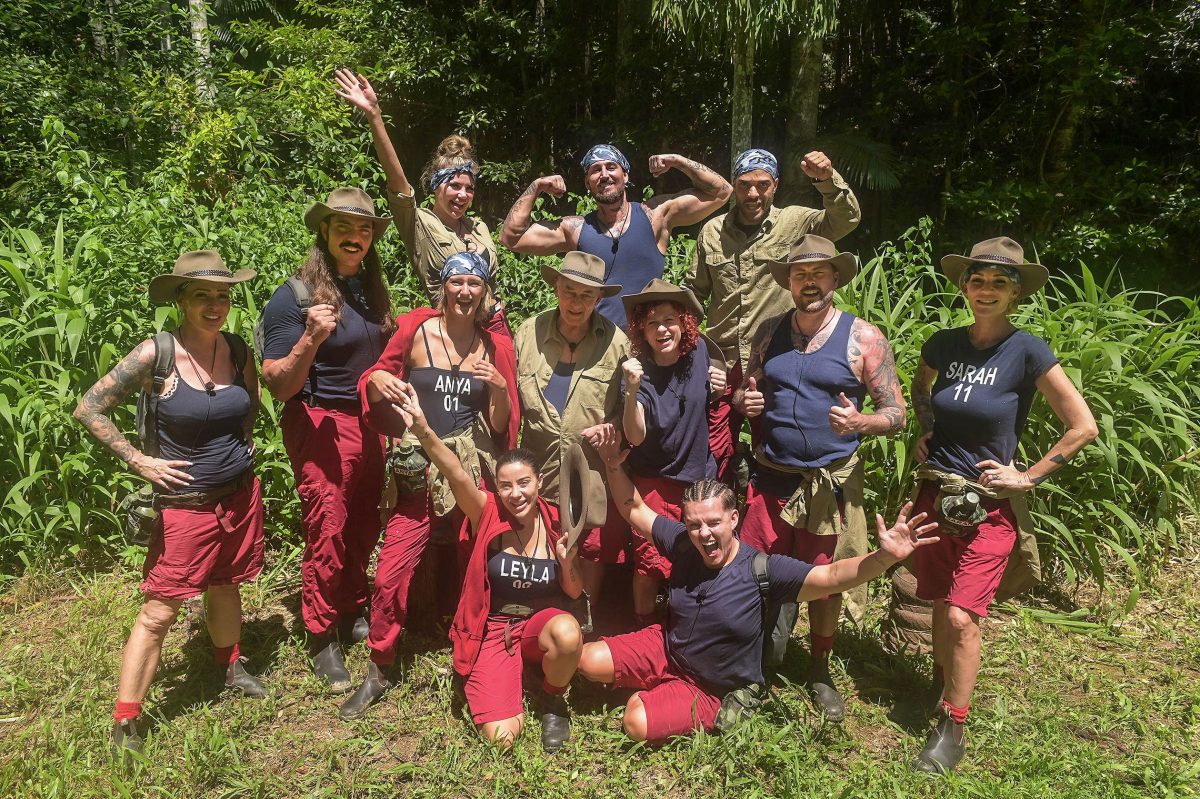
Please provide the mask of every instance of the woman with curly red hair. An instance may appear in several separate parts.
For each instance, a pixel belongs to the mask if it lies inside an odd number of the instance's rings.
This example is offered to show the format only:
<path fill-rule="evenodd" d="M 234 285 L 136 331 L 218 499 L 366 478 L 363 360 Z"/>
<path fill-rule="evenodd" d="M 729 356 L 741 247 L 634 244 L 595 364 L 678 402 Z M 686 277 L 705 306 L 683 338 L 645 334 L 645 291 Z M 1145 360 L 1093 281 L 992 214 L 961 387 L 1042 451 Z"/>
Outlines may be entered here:
<path fill-rule="evenodd" d="M 682 493 L 690 483 L 716 476 L 716 464 L 708 441 L 707 406 L 709 399 L 725 389 L 726 378 L 723 369 L 714 365 L 709 353 L 720 359 L 720 351 L 710 347 L 698 329 L 704 311 L 692 292 L 660 279 L 651 280 L 640 293 L 623 296 L 633 357 L 622 364 L 624 403 L 622 420 L 625 437 L 633 447 L 628 462 L 635 485 L 647 504 L 658 514 L 679 520 Z M 634 536 L 634 610 L 639 626 L 652 623 L 660 581 L 669 578 L 670 564 L 646 538 Z"/>

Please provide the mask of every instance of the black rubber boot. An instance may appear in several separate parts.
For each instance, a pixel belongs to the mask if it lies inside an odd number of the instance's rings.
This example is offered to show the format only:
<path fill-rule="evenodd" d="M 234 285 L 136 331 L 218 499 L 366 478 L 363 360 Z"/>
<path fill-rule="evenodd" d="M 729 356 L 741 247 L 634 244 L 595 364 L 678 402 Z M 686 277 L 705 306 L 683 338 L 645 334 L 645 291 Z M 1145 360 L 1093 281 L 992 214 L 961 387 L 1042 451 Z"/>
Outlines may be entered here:
<path fill-rule="evenodd" d="M 338 641 L 331 636 L 323 636 L 316 642 L 313 663 L 313 673 L 320 679 L 326 682 L 334 693 L 348 693 L 352 687 L 350 676 L 344 662 L 343 655 Z"/>
<path fill-rule="evenodd" d="M 111 749 L 114 759 L 123 760 L 131 753 L 141 754 L 144 746 L 144 740 L 138 729 L 137 719 L 129 719 L 113 723 L 111 738 Z"/>
<path fill-rule="evenodd" d="M 392 684 L 382 669 L 375 662 L 369 662 L 367 678 L 339 708 L 339 716 L 346 721 L 361 718 L 373 704 L 378 701 Z"/>
<path fill-rule="evenodd" d="M 570 739 L 570 713 L 563 695 L 543 693 L 541 700 L 541 721 L 542 729 L 541 738 L 544 751 L 549 752 L 554 752 L 561 748 L 564 743 Z"/>
<path fill-rule="evenodd" d="M 358 643 L 368 639 L 370 628 L 368 618 L 364 615 L 359 615 L 354 621 L 350 631 L 349 640 L 353 643 Z"/>
<path fill-rule="evenodd" d="M 227 668 L 225 674 L 225 686 L 239 691 L 245 696 L 251 698 L 264 698 L 267 694 L 267 690 L 261 681 L 245 669 L 246 658 L 242 656 L 233 661 Z"/>
<path fill-rule="evenodd" d="M 822 658 L 813 662 L 807 678 L 810 695 L 816 708 L 822 713 L 829 722 L 840 723 L 845 719 L 845 702 L 834 686 L 830 672 L 827 658 Z"/>
<path fill-rule="evenodd" d="M 965 754 L 965 725 L 956 723 L 949 715 L 945 715 L 935 730 L 931 732 L 924 747 L 912 767 L 916 771 L 932 774 L 941 774 L 953 771 Z"/>

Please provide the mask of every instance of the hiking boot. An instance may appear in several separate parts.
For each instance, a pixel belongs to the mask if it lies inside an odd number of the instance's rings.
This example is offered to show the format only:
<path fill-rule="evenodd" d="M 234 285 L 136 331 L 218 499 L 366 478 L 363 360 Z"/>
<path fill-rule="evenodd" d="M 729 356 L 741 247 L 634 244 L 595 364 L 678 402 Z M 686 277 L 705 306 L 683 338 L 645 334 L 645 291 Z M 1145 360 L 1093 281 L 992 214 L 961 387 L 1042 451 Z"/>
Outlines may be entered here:
<path fill-rule="evenodd" d="M 351 690 L 352 686 L 351 679 L 344 662 L 343 655 L 338 642 L 331 639 L 326 639 L 327 643 L 320 645 L 313 659 L 313 674 L 327 683 L 333 693 L 345 693 Z"/>
<path fill-rule="evenodd" d="M 353 643 L 358 643 L 368 639 L 370 628 L 368 618 L 364 615 L 360 615 L 354 621 L 350 631 L 349 640 Z"/>
<path fill-rule="evenodd" d="M 344 720 L 351 720 L 361 718 L 373 704 L 378 701 L 392 684 L 387 678 L 383 670 L 375 662 L 369 662 L 367 678 L 339 708 L 339 716 Z"/>
<path fill-rule="evenodd" d="M 943 774 L 953 770 L 965 754 L 965 725 L 956 723 L 949 715 L 945 715 L 935 730 L 931 732 L 922 751 L 912 765 L 913 770 L 931 774 Z"/>
<path fill-rule="evenodd" d="M 144 746 L 144 740 L 138 729 L 136 718 L 114 722 L 111 735 L 111 751 L 114 759 L 124 760 L 132 753 L 141 754 Z"/>
<path fill-rule="evenodd" d="M 261 681 L 245 669 L 246 657 L 240 656 L 227 667 L 225 674 L 225 686 L 240 691 L 242 695 L 251 698 L 264 698 L 267 694 L 267 690 Z"/>
<path fill-rule="evenodd" d="M 829 722 L 840 723 L 845 719 L 845 704 L 843 698 L 834 686 L 827 659 L 822 659 L 814 662 L 809 672 L 807 679 L 810 695 L 816 708 L 820 711 Z"/>
<path fill-rule="evenodd" d="M 556 752 L 570 737 L 570 713 L 563 695 L 559 694 L 548 694 L 544 693 L 541 700 L 541 723 L 542 727 L 541 738 L 544 751 L 549 753 Z"/>

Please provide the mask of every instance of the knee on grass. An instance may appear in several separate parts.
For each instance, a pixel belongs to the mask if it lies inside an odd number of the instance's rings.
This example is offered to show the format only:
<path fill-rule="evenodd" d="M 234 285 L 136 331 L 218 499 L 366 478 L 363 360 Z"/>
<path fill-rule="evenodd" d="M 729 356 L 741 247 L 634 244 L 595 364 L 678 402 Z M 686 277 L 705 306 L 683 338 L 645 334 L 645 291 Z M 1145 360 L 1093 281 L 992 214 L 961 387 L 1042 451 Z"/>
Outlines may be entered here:
<path fill-rule="evenodd" d="M 633 694 L 626 706 L 623 716 L 623 727 L 626 734 L 632 739 L 639 742 L 647 740 L 647 723 L 645 707 L 640 692 Z"/>
<path fill-rule="evenodd" d="M 485 740 L 502 749 L 509 749 L 521 734 L 523 729 L 523 714 L 513 717 L 481 724 L 476 727 Z"/>

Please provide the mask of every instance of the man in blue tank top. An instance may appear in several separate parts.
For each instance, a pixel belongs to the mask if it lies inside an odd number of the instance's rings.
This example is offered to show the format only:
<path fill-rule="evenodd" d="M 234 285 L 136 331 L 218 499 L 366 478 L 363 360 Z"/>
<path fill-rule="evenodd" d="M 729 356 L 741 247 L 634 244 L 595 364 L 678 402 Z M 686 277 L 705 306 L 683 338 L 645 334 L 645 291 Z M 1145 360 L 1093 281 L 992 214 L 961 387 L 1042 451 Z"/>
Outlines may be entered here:
<path fill-rule="evenodd" d="M 503 225 L 500 243 L 516 252 L 529 255 L 547 255 L 577 250 L 600 257 L 605 263 L 605 284 L 624 286 L 623 294 L 634 293 L 651 280 L 662 277 L 669 238 L 674 227 L 696 224 L 721 208 L 733 191 L 727 180 L 701 164 L 676 154 L 653 155 L 649 160 L 650 173 L 656 178 L 675 167 L 690 178 L 693 188 L 674 194 L 661 194 L 644 203 L 632 203 L 627 199 L 630 165 L 625 156 L 614 146 L 602 143 L 591 148 L 581 161 L 587 189 L 599 207 L 585 216 L 568 216 L 560 219 L 534 222 L 531 216 L 537 197 L 544 192 L 558 199 L 566 193 L 565 180 L 559 175 L 538 177 L 514 203 Z M 624 332 L 627 322 L 620 296 L 602 298 L 596 310 Z"/>
<path fill-rule="evenodd" d="M 788 555 L 816 565 L 856 556 L 866 551 L 866 521 L 863 509 L 863 465 L 856 454 L 862 435 L 892 434 L 904 428 L 906 408 L 890 345 L 877 327 L 833 306 L 835 289 L 848 284 L 857 272 L 857 259 L 851 253 L 838 254 L 831 240 L 811 234 L 801 237 L 785 259 L 770 262 L 771 276 L 790 293 L 796 308 L 764 322 L 755 335 L 744 382 L 734 395 L 735 406 L 748 417 L 764 416 L 761 440 L 757 443 L 741 538 L 761 551 Z M 833 686 L 828 663 L 842 601 L 838 594 L 808 603 L 812 660 L 808 680 L 815 703 L 831 722 L 843 720 L 844 701 Z M 779 660 L 795 620 L 795 606 L 781 614 L 776 653 Z M 873 413 L 863 413 L 863 399 L 869 393 L 874 406 Z M 850 610 L 857 615 L 862 603 L 851 594 Z"/>

